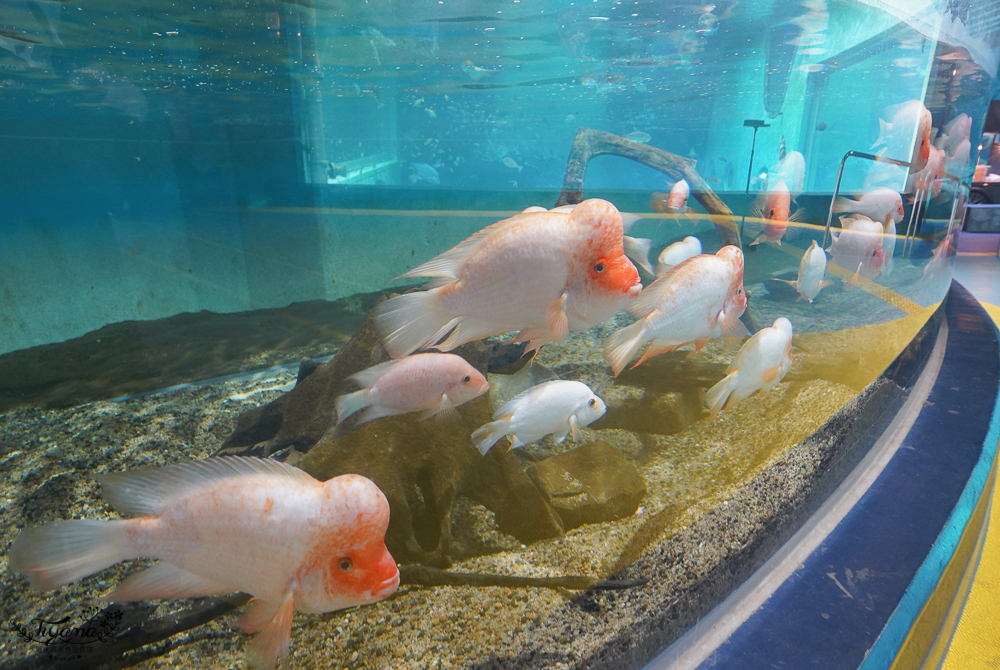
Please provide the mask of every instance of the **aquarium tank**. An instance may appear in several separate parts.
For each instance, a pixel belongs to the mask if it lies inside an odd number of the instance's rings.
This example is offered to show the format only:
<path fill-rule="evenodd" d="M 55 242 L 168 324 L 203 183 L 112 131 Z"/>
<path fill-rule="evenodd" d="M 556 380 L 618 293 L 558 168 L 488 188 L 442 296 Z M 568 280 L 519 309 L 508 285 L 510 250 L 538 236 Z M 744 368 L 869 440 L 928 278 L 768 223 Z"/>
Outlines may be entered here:
<path fill-rule="evenodd" d="M 826 463 L 809 440 L 857 403 L 928 322 L 948 292 L 955 247 L 1000 59 L 1000 3 L 993 0 L 420 0 L 205 2 L 3 0 L 0 17 L 0 456 L 3 667 L 146 668 L 539 668 L 642 667 L 658 650 L 642 648 L 617 665 L 600 665 L 657 611 L 673 611 L 663 647 L 701 615 L 689 590 L 725 565 L 738 575 L 744 554 Z"/>

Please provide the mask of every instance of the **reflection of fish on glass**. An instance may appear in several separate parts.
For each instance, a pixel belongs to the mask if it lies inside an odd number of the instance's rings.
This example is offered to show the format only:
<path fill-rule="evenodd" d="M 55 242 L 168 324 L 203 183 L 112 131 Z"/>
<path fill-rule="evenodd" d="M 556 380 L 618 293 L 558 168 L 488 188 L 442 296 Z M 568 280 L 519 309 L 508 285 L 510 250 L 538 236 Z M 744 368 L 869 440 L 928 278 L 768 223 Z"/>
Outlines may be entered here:
<path fill-rule="evenodd" d="M 705 161 L 705 166 L 702 175 L 705 181 L 711 186 L 717 190 L 727 191 L 732 190 L 735 180 L 735 167 L 725 156 L 719 156 L 712 160 Z"/>
<path fill-rule="evenodd" d="M 440 177 L 438 171 L 432 166 L 426 163 L 411 163 L 410 170 L 409 180 L 411 184 L 416 184 L 421 182 L 436 185 L 440 185 Z"/>
<path fill-rule="evenodd" d="M 834 263 L 844 271 L 853 274 L 847 283 L 857 283 L 860 276 L 872 279 L 880 275 L 883 267 L 883 239 L 884 229 L 882 225 L 861 214 L 840 217 L 841 230 L 831 229 L 832 244 L 827 250 L 830 254 Z"/>
<path fill-rule="evenodd" d="M 892 120 L 887 122 L 883 117 L 879 117 L 879 134 L 871 149 L 878 149 L 877 154 L 912 163 L 911 171 L 918 172 L 924 168 L 930 155 L 932 124 L 931 114 L 920 100 L 911 100 L 888 108 L 885 115 Z"/>

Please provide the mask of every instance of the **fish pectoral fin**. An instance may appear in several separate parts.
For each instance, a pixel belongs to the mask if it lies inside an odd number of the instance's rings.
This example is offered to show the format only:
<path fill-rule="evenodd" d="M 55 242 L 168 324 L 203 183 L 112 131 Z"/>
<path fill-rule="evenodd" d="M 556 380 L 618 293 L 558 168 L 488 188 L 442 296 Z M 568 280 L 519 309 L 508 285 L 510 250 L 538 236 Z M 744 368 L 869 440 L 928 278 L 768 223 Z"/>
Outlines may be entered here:
<path fill-rule="evenodd" d="M 720 328 L 728 346 L 734 346 L 738 344 L 741 339 L 748 336 L 749 332 L 741 321 L 737 317 L 727 314 L 723 311 L 719 312 L 718 324 Z"/>
<path fill-rule="evenodd" d="M 248 612 L 234 625 L 244 632 L 257 634 L 246 647 L 247 666 L 260 670 L 272 669 L 280 660 L 288 656 L 294 607 L 293 595 L 290 590 L 280 603 L 256 599 L 252 600 Z"/>
<path fill-rule="evenodd" d="M 162 561 L 147 569 L 131 575 L 117 586 L 113 591 L 101 599 L 110 602 L 137 600 L 188 598 L 230 593 L 233 589 L 209 579 L 190 573 L 171 564 Z"/>
<path fill-rule="evenodd" d="M 824 280 L 818 285 L 818 290 L 820 290 L 826 287 L 831 286 L 835 283 L 831 280 Z"/>
<path fill-rule="evenodd" d="M 761 377 L 763 383 L 768 384 L 772 382 L 776 378 L 780 368 L 776 366 L 771 368 L 767 369 L 762 372 Z"/>
<path fill-rule="evenodd" d="M 570 431 L 572 435 L 574 441 L 580 441 L 581 433 L 577 418 L 575 415 L 570 417 L 569 422 Z"/>
<path fill-rule="evenodd" d="M 653 340 L 643 355 L 632 367 L 636 367 L 648 359 L 654 356 L 679 349 L 682 345 L 671 345 L 663 343 L 663 341 Z"/>
<path fill-rule="evenodd" d="M 431 408 L 425 411 L 420 418 L 422 420 L 428 418 L 433 415 L 438 423 L 450 422 L 456 420 L 459 415 L 454 402 L 450 400 L 447 394 L 442 394 L 441 400 L 437 407 Z"/>
<path fill-rule="evenodd" d="M 564 291 L 550 306 L 547 311 L 546 316 L 548 332 L 549 336 L 552 341 L 558 341 L 564 339 L 567 335 L 569 331 L 568 318 L 566 314 L 566 305 L 568 293 Z"/>
<path fill-rule="evenodd" d="M 797 280 L 793 281 L 794 280 L 789 280 L 774 278 L 777 281 L 779 281 L 787 284 L 797 289 L 798 288 L 798 284 Z"/>

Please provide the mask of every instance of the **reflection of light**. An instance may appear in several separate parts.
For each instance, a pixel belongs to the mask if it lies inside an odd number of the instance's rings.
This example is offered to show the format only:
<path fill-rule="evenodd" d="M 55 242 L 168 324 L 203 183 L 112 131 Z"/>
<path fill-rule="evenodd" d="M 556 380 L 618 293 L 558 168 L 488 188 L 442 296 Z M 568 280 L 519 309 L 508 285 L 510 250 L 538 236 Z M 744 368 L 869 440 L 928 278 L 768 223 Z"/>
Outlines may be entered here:
<path fill-rule="evenodd" d="M 762 172 L 759 176 L 760 179 L 765 179 L 767 178 L 767 174 L 766 172 Z"/>
<path fill-rule="evenodd" d="M 957 73 L 957 68 L 955 70 L 954 68 L 952 74 L 954 77 Z"/>

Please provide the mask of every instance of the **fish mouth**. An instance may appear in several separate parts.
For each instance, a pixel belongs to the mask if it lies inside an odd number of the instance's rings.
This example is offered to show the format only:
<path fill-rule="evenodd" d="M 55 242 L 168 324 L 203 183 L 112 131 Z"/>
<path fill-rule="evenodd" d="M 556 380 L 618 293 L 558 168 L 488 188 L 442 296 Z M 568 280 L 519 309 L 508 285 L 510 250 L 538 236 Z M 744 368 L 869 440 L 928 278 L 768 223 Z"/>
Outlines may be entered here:
<path fill-rule="evenodd" d="M 480 386 L 478 390 L 478 394 L 483 394 L 489 390 L 489 385 L 488 381 L 484 381 Z"/>
<path fill-rule="evenodd" d="M 638 296 L 643 288 L 641 283 L 637 283 L 628 289 L 628 294 L 630 298 L 634 298 Z"/>
<path fill-rule="evenodd" d="M 400 579 L 400 575 L 397 569 L 395 576 L 385 580 L 377 587 L 371 591 L 372 597 L 376 599 L 382 599 L 394 593 L 398 587 Z"/>

